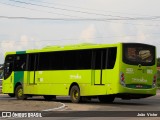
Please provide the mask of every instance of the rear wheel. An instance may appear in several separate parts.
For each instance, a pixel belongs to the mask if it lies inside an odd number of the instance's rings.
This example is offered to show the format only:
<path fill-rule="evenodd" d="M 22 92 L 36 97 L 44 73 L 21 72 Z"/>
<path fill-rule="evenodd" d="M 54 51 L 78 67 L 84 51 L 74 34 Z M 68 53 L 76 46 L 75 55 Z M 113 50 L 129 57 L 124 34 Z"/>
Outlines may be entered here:
<path fill-rule="evenodd" d="M 27 95 L 23 94 L 23 89 L 22 85 L 18 85 L 20 86 L 17 86 L 15 91 L 15 95 L 18 100 L 22 100 L 27 99 Z"/>
<path fill-rule="evenodd" d="M 105 95 L 103 96 L 98 96 L 99 101 L 102 103 L 112 103 L 114 101 L 115 97 L 116 96 L 110 95 Z"/>
<path fill-rule="evenodd" d="M 80 94 L 80 90 L 78 86 L 76 85 L 75 85 L 71 88 L 70 93 L 71 101 L 74 103 L 79 103 L 81 99 Z"/>
<path fill-rule="evenodd" d="M 43 96 L 45 100 L 50 101 L 57 98 L 56 97 L 55 95 L 45 95 Z"/>

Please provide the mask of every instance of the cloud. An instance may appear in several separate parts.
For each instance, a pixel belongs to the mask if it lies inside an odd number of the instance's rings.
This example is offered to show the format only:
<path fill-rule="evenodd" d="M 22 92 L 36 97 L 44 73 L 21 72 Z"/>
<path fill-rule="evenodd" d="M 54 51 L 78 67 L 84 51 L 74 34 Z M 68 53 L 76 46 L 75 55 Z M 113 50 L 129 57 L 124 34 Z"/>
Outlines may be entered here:
<path fill-rule="evenodd" d="M 0 45 L 1 50 L 0 53 L 0 63 L 3 63 L 4 61 L 4 57 L 6 52 L 9 51 L 13 51 L 15 48 L 15 41 L 4 41 L 6 42 L 2 42 Z"/>
<path fill-rule="evenodd" d="M 24 45 L 28 43 L 28 37 L 25 35 L 23 35 L 20 37 L 20 41 L 23 42 Z"/>
<path fill-rule="evenodd" d="M 1 60 L 0 58 L 0 63 L 3 63 L 5 54 L 6 52 L 17 51 L 25 50 L 29 45 L 28 43 L 29 39 L 26 35 L 23 35 L 21 36 L 19 41 L 13 40 L 3 40 L 5 41 L 1 42 L 0 47 L 1 49 L 0 56 Z"/>
<path fill-rule="evenodd" d="M 108 26 L 109 28 L 108 29 L 110 30 L 110 34 L 111 32 L 113 36 L 111 41 L 109 42 L 128 42 L 129 38 L 126 38 L 125 27 L 124 29 L 125 25 L 121 22 L 117 23 L 109 23 Z"/>
<path fill-rule="evenodd" d="M 89 43 L 93 43 L 94 41 L 96 31 L 95 26 L 94 24 L 91 24 L 85 28 L 81 33 L 80 40 L 82 40 L 84 42 Z"/>

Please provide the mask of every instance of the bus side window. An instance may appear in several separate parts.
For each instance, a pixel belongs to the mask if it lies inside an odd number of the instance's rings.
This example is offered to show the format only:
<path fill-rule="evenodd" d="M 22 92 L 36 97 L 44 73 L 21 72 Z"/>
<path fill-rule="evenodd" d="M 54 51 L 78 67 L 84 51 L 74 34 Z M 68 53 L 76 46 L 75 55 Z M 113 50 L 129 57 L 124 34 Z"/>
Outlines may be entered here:
<path fill-rule="evenodd" d="M 78 50 L 80 51 L 76 51 L 76 69 L 91 69 L 91 63 L 92 55 L 92 51 L 90 50 Z"/>
<path fill-rule="evenodd" d="M 117 48 L 115 47 L 113 48 L 109 48 L 108 51 L 108 55 L 107 60 L 108 58 L 107 63 L 107 69 L 113 69 L 115 64 L 117 53 Z"/>
<path fill-rule="evenodd" d="M 15 56 L 14 65 L 14 71 L 22 71 L 26 70 L 26 54 L 20 54 Z"/>

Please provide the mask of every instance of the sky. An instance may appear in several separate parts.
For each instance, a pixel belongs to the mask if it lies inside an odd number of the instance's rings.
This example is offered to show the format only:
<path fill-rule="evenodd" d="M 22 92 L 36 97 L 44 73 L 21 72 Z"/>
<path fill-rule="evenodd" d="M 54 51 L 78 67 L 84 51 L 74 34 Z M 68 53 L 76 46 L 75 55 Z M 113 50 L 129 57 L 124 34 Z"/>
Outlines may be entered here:
<path fill-rule="evenodd" d="M 157 57 L 160 57 L 160 6 L 160 0 L 0 0 L 0 63 L 4 63 L 4 56 L 5 52 L 10 51 L 15 51 L 33 49 L 40 49 L 47 46 L 62 46 L 66 45 L 86 43 L 107 44 L 121 42 L 137 42 L 149 44 L 157 46 Z"/>

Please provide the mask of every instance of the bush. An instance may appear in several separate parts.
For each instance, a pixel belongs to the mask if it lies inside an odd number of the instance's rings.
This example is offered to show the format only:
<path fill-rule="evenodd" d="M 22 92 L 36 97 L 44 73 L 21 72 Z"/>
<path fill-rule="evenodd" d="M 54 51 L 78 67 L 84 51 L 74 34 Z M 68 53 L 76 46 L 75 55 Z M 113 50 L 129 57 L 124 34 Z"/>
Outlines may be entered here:
<path fill-rule="evenodd" d="M 157 87 L 160 88 L 160 78 L 157 78 Z"/>

